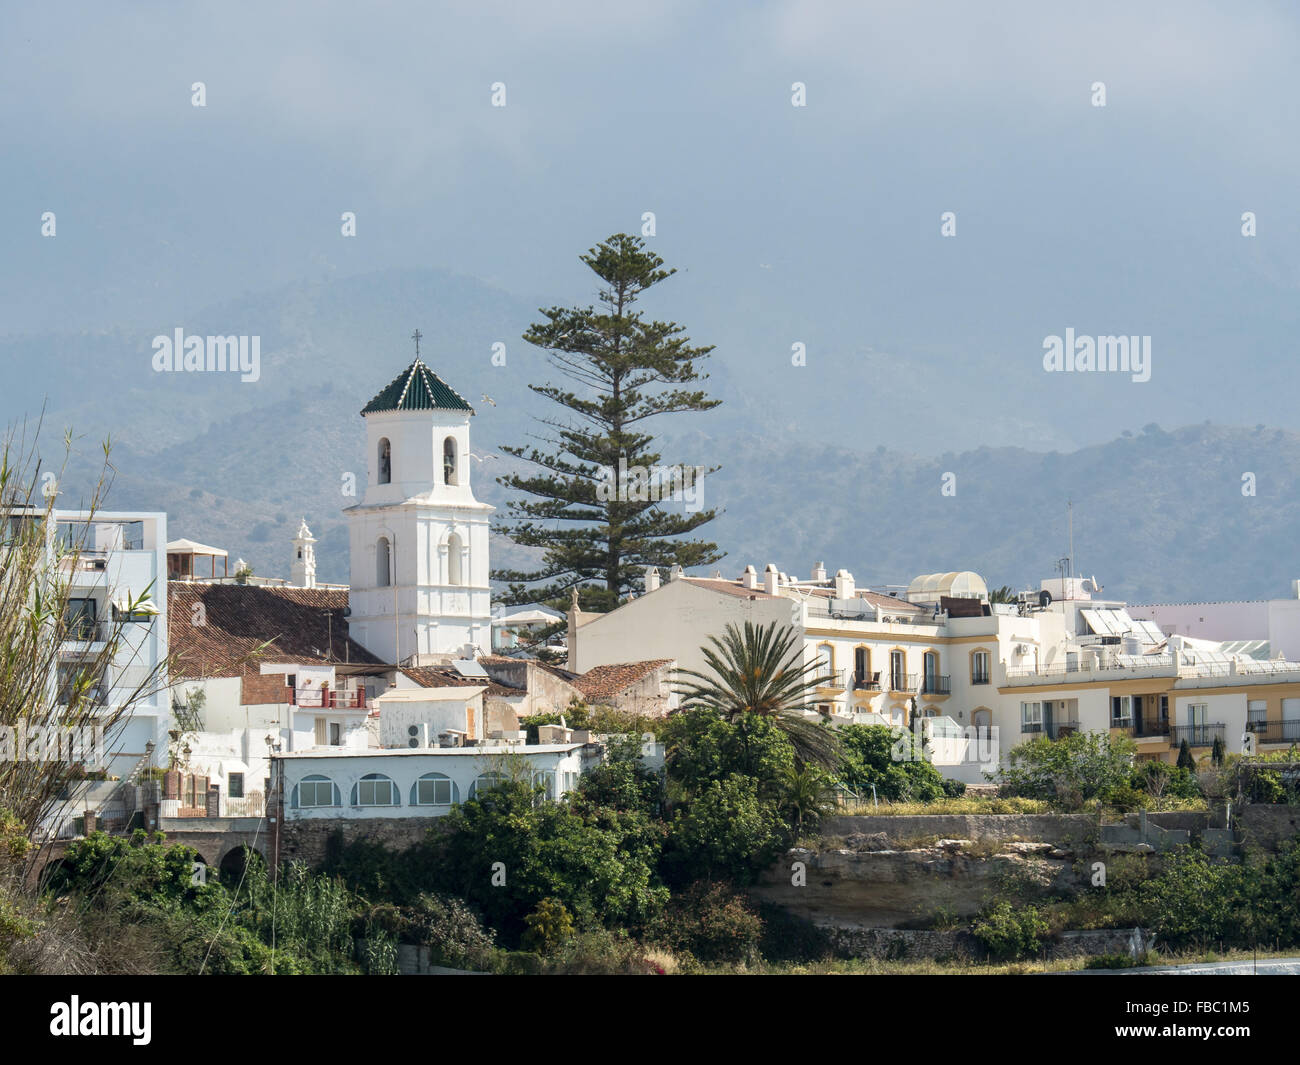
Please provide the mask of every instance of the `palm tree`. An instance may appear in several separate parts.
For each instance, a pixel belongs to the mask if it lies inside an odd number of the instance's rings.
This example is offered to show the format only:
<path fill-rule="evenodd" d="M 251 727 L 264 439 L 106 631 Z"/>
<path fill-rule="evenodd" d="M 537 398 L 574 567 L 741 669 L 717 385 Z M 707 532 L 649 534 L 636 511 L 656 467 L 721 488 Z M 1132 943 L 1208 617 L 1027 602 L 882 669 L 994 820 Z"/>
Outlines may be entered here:
<path fill-rule="evenodd" d="M 797 838 L 806 824 L 816 824 L 827 813 L 835 808 L 835 793 L 832 780 L 824 770 L 814 765 L 788 767 L 782 779 L 784 791 L 781 797 L 781 806 Z"/>
<path fill-rule="evenodd" d="M 821 722 L 803 717 L 800 711 L 807 705 L 818 685 L 819 662 L 802 663 L 802 639 L 789 626 L 778 630 L 776 621 L 761 629 L 747 620 L 742 630 L 728 623 L 721 639 L 713 636 L 701 651 L 713 675 L 682 669 L 679 674 L 693 681 L 677 689 L 684 709 L 708 709 L 720 714 L 730 722 L 744 725 L 749 714 L 764 717 L 786 734 L 800 763 L 831 767 L 836 763 L 837 741 L 832 731 Z"/>
<path fill-rule="evenodd" d="M 989 591 L 988 600 L 991 604 L 1015 604 L 1018 600 L 1018 594 L 1009 586 L 1002 586 Z"/>

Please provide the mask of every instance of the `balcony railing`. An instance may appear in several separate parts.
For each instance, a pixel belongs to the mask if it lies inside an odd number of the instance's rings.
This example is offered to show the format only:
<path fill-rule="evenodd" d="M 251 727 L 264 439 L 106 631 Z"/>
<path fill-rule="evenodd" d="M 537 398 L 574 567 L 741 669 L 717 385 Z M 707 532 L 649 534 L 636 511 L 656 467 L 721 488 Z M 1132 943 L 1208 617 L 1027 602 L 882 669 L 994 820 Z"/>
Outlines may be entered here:
<path fill-rule="evenodd" d="M 971 681 L 972 685 L 986 685 L 991 683 L 991 674 L 987 672 L 977 672 L 972 674 Z"/>
<path fill-rule="evenodd" d="M 916 692 L 919 684 L 919 675 L 895 673 L 891 672 L 889 682 L 891 692 Z"/>
<path fill-rule="evenodd" d="M 1190 747 L 1208 747 L 1213 745 L 1216 739 L 1223 741 L 1226 727 L 1224 723 L 1170 726 L 1171 743 L 1175 746 L 1180 746 L 1185 739 Z"/>
<path fill-rule="evenodd" d="M 951 693 L 950 676 L 946 675 L 927 675 L 923 678 L 922 689 L 922 694 L 946 695 Z"/>
<path fill-rule="evenodd" d="M 365 689 L 349 689 L 331 690 L 290 688 L 290 705 L 306 708 L 333 709 L 367 709 Z"/>
<path fill-rule="evenodd" d="M 878 671 L 868 675 L 855 672 L 853 678 L 853 688 L 856 690 L 877 691 L 881 691 L 881 675 Z"/>
<path fill-rule="evenodd" d="M 846 688 L 847 670 L 822 669 L 817 670 L 817 681 L 819 687 L 842 689 Z"/>
<path fill-rule="evenodd" d="M 1071 720 L 1044 722 L 1022 722 L 1021 730 L 1022 734 L 1044 735 L 1053 740 L 1062 738 L 1079 730 L 1079 724 L 1077 720 Z"/>
<path fill-rule="evenodd" d="M 1170 725 L 1167 719 L 1144 720 L 1138 722 L 1133 733 L 1137 737 L 1159 737 L 1168 736 L 1170 731 Z"/>
<path fill-rule="evenodd" d="M 1255 735 L 1257 742 L 1262 743 L 1285 743 L 1300 742 L 1300 720 L 1289 720 L 1280 722 L 1252 721 L 1247 723 L 1247 730 Z"/>

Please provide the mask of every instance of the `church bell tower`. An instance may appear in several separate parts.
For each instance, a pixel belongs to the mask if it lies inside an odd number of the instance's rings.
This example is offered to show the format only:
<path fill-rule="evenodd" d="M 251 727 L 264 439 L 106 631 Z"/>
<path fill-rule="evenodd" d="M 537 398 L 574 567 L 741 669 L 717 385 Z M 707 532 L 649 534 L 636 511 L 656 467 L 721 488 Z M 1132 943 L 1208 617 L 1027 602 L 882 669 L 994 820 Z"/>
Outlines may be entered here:
<path fill-rule="evenodd" d="M 415 360 L 361 410 L 366 428 L 367 479 L 361 502 L 345 509 L 350 535 L 350 635 L 386 663 L 418 665 L 440 655 L 471 657 L 491 650 L 488 534 L 492 506 L 476 500 L 472 492 L 469 424 L 474 408 L 420 359 L 418 329 Z"/>

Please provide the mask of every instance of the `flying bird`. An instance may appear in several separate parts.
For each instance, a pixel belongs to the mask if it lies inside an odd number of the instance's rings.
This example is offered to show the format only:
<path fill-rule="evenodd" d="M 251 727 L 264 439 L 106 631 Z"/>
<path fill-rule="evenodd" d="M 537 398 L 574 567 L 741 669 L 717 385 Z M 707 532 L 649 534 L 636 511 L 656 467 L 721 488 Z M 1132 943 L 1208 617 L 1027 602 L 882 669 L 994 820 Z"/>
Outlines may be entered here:
<path fill-rule="evenodd" d="M 489 404 L 494 407 L 498 404 L 490 397 L 486 393 L 482 394 L 482 399 Z"/>

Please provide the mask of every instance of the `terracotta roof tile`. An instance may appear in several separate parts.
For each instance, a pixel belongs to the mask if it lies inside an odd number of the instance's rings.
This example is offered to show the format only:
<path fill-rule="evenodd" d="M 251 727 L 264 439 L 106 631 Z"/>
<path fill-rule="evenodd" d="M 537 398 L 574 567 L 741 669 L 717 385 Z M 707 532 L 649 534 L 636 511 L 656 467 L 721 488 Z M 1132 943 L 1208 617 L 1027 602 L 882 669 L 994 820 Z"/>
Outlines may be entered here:
<path fill-rule="evenodd" d="M 428 667 L 402 667 L 402 673 L 422 687 L 486 687 L 488 695 L 515 696 L 526 694 L 525 690 L 502 684 L 494 680 L 482 678 L 466 677 L 450 668 Z"/>
<path fill-rule="evenodd" d="M 613 664 L 595 667 L 570 682 L 588 699 L 608 698 L 616 696 L 654 671 L 671 663 L 673 659 L 659 659 L 627 663 Z"/>
<path fill-rule="evenodd" d="M 309 589 L 233 584 L 194 584 L 172 580 L 168 586 L 168 636 L 171 653 L 176 656 L 178 677 L 232 677 L 244 674 L 256 648 L 267 642 L 271 645 L 257 657 L 261 660 L 302 664 L 343 662 L 381 664 L 380 660 L 348 636 L 348 624 L 343 612 L 349 603 L 347 590 Z"/>

